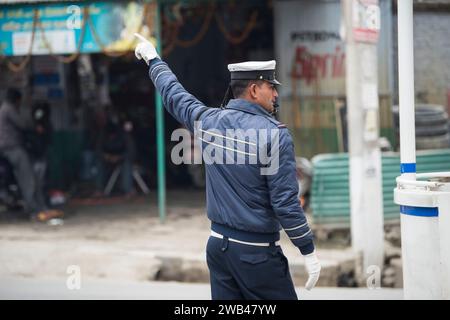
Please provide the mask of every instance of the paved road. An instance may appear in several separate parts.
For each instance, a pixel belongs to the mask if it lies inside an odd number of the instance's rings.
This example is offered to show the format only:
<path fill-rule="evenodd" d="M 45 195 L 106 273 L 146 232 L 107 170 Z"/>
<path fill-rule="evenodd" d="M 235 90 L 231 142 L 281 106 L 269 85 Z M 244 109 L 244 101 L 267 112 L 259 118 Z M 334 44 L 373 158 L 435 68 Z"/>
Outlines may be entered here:
<path fill-rule="evenodd" d="M 84 299 L 88 300 L 95 299 L 104 300 L 127 299 L 142 300 L 206 300 L 210 299 L 210 289 L 208 284 L 181 283 L 177 282 L 140 282 L 82 279 L 80 290 L 69 290 L 66 285 L 66 279 L 61 278 L 57 279 L 8 278 L 0 278 L 0 299 L 54 299 L 71 300 Z M 297 288 L 298 296 L 305 300 L 383 300 L 403 299 L 403 291 L 399 289 L 390 289 L 384 288 L 380 289 L 352 288 L 331 288 L 317 287 L 310 292 Z"/>

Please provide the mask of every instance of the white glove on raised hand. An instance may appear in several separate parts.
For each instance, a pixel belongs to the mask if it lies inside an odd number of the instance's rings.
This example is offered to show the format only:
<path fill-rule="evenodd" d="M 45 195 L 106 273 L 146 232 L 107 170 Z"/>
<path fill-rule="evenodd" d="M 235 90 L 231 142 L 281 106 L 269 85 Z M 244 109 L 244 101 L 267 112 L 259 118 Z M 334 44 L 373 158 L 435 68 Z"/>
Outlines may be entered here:
<path fill-rule="evenodd" d="M 138 38 L 140 39 L 140 41 L 136 47 L 135 50 L 135 54 L 136 58 L 140 60 L 143 58 L 146 63 L 149 64 L 149 61 L 156 58 L 160 58 L 157 52 L 155 47 L 150 41 L 146 39 L 141 35 L 137 33 L 133 34 Z"/>
<path fill-rule="evenodd" d="M 307 281 L 305 285 L 305 289 L 307 290 L 311 290 L 316 284 L 319 278 L 321 269 L 321 266 L 315 251 L 311 253 L 304 256 L 305 260 L 305 264 L 306 270 L 309 276 Z"/>

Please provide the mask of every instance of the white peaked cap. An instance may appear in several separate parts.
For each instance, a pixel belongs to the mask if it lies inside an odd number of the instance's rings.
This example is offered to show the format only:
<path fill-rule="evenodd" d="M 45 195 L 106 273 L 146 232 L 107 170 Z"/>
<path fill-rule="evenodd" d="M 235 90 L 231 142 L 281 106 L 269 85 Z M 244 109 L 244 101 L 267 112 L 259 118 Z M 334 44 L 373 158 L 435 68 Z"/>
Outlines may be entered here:
<path fill-rule="evenodd" d="M 268 61 L 251 61 L 238 63 L 230 64 L 228 65 L 228 69 L 230 72 L 243 71 L 248 71 L 269 70 L 275 70 L 276 66 L 276 62 L 275 60 L 272 60 Z"/>
<path fill-rule="evenodd" d="M 228 65 L 228 69 L 231 74 L 231 80 L 263 80 L 276 85 L 281 85 L 275 77 L 275 72 L 276 62 L 274 59 L 269 61 L 251 61 L 239 63 L 231 64 Z"/>

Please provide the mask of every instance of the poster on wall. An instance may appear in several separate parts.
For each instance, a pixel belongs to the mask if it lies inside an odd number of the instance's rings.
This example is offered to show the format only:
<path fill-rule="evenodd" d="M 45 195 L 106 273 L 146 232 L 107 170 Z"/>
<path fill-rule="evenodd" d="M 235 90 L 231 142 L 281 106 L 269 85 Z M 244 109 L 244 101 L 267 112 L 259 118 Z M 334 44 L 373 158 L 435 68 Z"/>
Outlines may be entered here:
<path fill-rule="evenodd" d="M 280 80 L 283 84 L 282 95 L 287 96 L 293 95 L 293 91 L 301 95 L 313 95 L 319 93 L 323 95 L 338 95 L 345 94 L 345 83 L 344 79 L 345 73 L 345 46 L 339 34 L 340 22 L 340 1 L 323 2 L 307 1 L 277 1 L 274 8 L 275 22 L 275 45 L 277 56 L 277 68 Z"/>
<path fill-rule="evenodd" d="M 380 25 L 380 8 L 378 4 L 378 0 L 357 0 L 353 2 L 353 34 L 355 41 L 360 42 L 373 43 L 377 43 L 379 37 Z"/>
<path fill-rule="evenodd" d="M 55 54 L 71 54 L 76 52 L 87 53 L 93 53 L 105 51 L 116 52 L 131 51 L 135 42 L 134 32 L 139 32 L 149 39 L 154 35 L 154 27 L 152 31 L 148 26 L 155 26 L 156 2 L 144 3 L 138 3 L 134 1 L 124 2 L 99 2 L 93 3 L 71 2 L 57 4 L 9 5 L 0 6 L 0 54 L 7 56 L 22 56 L 30 53 L 34 55 Z"/>

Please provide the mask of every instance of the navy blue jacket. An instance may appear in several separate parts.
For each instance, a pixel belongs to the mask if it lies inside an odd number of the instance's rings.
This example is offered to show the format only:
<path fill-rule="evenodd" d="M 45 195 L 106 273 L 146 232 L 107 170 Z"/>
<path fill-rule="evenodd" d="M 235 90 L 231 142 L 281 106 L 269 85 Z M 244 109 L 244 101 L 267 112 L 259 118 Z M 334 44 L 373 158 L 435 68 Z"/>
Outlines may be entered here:
<path fill-rule="evenodd" d="M 226 236 L 252 242 L 269 242 L 278 240 L 281 227 L 283 228 L 291 240 L 300 250 L 303 255 L 314 251 L 313 236 L 298 199 L 298 184 L 296 178 L 296 164 L 292 138 L 287 128 L 275 119 L 262 107 L 243 99 L 232 99 L 224 109 L 216 108 L 209 108 L 184 89 L 166 63 L 157 58 L 150 62 L 149 75 L 157 90 L 161 95 L 165 107 L 172 116 L 191 131 L 197 133 L 196 137 L 202 140 L 203 155 L 210 147 L 216 149 L 212 156 L 224 159 L 223 164 L 205 160 L 206 175 L 207 212 L 213 230 Z M 259 153 L 260 148 L 264 148 L 263 154 L 278 159 L 278 166 L 269 174 L 262 174 L 262 170 L 267 169 L 271 166 L 267 162 L 268 157 L 254 157 L 255 161 L 251 162 L 249 158 Z M 228 137 L 227 129 L 257 130 L 258 135 L 255 141 L 251 135 L 240 140 L 238 136 Z M 225 163 L 230 152 L 234 152 L 234 164 Z M 245 164 L 237 164 L 238 154 L 246 159 Z M 215 154 L 222 149 L 223 155 Z"/>

